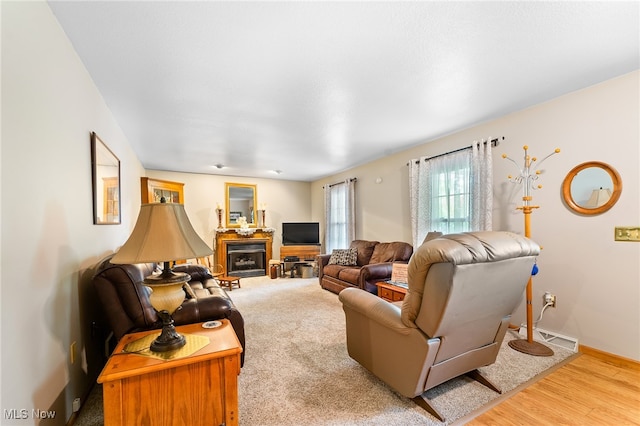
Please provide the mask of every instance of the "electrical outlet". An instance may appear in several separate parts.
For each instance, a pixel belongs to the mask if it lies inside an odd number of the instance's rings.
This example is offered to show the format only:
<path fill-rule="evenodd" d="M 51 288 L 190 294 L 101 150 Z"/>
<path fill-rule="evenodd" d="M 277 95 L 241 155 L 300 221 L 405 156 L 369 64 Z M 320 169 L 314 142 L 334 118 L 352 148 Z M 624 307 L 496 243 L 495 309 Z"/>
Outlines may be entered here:
<path fill-rule="evenodd" d="M 547 291 L 543 296 L 543 304 L 549 304 L 550 306 L 555 308 L 556 306 L 556 296 L 552 294 L 550 293 L 552 292 Z"/>
<path fill-rule="evenodd" d="M 72 403 L 72 410 L 74 413 L 79 411 L 81 407 L 81 402 L 80 398 L 75 398 Z"/>
<path fill-rule="evenodd" d="M 71 364 L 74 364 L 75 362 L 76 342 L 76 341 L 75 341 L 71 343 L 70 348 L 70 360 Z"/>

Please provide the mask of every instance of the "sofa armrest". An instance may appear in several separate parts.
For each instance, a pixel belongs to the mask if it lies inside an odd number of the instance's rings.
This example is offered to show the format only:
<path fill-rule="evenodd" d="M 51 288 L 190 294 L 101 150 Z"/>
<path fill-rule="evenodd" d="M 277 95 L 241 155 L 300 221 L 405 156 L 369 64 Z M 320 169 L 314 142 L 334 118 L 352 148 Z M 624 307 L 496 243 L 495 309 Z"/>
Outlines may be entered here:
<path fill-rule="evenodd" d="M 194 269 L 188 268 L 182 268 L 181 272 L 186 272 L 190 274 L 195 272 L 188 284 L 195 297 L 189 298 L 185 298 L 179 310 L 177 310 L 173 316 L 177 325 L 188 324 L 218 319 L 227 318 L 230 311 L 236 309 L 235 305 L 228 295 L 218 284 L 213 278 L 205 278 L 211 275 L 207 272 L 201 280 L 194 278 L 199 276 L 200 272 L 198 267 Z M 199 267 L 201 265 L 186 265 L 184 266 Z"/>
<path fill-rule="evenodd" d="M 188 284 L 196 295 L 197 298 L 185 299 L 180 308 L 172 316 L 176 325 L 181 325 L 202 322 L 224 318 L 229 319 L 240 342 L 243 348 L 241 356 L 241 365 L 244 364 L 246 350 L 244 328 L 244 321 L 242 316 L 224 289 L 220 288 L 213 278 L 200 281 L 192 279 Z"/>
<path fill-rule="evenodd" d="M 361 269 L 360 274 L 358 280 L 359 287 L 364 289 L 365 282 L 369 282 L 372 283 L 378 281 L 382 281 L 387 280 L 391 277 L 392 271 L 393 262 L 383 262 L 385 263 L 380 263 L 364 265 Z"/>
<path fill-rule="evenodd" d="M 195 323 L 218 319 L 227 318 L 230 310 L 234 308 L 232 303 L 228 298 L 215 295 L 211 295 L 204 297 L 199 297 L 195 299 L 185 299 L 180 307 L 172 316 L 177 326 L 182 325 Z"/>
<path fill-rule="evenodd" d="M 203 265 L 193 264 L 179 264 L 181 265 L 176 265 L 171 269 L 175 272 L 183 272 L 188 274 L 192 277 L 190 281 L 205 281 L 213 278 L 208 268 Z"/>
<path fill-rule="evenodd" d="M 328 264 L 331 256 L 330 254 L 322 254 L 317 256 L 316 255 L 316 260 L 318 267 L 318 273 L 319 281 L 322 281 L 324 267 Z"/>

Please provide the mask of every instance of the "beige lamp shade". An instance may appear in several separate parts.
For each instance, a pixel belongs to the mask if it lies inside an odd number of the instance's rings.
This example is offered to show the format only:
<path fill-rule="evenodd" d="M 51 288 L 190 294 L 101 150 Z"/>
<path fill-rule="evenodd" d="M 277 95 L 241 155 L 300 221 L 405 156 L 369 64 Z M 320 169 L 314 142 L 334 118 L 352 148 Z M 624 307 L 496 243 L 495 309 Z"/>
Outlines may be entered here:
<path fill-rule="evenodd" d="M 212 251 L 202 239 L 196 233 L 189 220 L 182 204 L 166 203 L 142 204 L 136 224 L 129 238 L 111 260 L 113 264 L 126 264 L 164 262 L 185 259 L 191 259 L 211 255 Z"/>
<path fill-rule="evenodd" d="M 607 203 L 611 197 L 611 190 L 607 188 L 603 189 L 602 187 L 598 189 L 594 189 L 588 201 L 587 202 L 585 207 L 593 209 L 601 206 Z"/>

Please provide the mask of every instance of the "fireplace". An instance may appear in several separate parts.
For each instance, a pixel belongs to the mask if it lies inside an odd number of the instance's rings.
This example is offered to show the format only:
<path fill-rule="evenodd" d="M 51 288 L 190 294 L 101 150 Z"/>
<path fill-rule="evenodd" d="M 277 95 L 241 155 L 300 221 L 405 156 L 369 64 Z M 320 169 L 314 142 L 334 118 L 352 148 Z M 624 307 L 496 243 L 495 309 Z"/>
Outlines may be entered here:
<path fill-rule="evenodd" d="M 244 277 L 261 276 L 266 275 L 266 244 L 263 242 L 255 242 L 247 243 L 243 242 L 233 243 L 230 242 L 226 244 L 227 252 L 227 275 L 233 276 Z"/>
<path fill-rule="evenodd" d="M 217 230 L 213 246 L 214 248 L 214 257 L 216 264 L 222 265 L 227 275 L 234 275 L 242 277 L 267 275 L 268 262 L 272 257 L 272 253 L 273 229 L 256 229 L 254 233 L 250 235 L 241 235 L 233 229 L 222 229 Z"/>

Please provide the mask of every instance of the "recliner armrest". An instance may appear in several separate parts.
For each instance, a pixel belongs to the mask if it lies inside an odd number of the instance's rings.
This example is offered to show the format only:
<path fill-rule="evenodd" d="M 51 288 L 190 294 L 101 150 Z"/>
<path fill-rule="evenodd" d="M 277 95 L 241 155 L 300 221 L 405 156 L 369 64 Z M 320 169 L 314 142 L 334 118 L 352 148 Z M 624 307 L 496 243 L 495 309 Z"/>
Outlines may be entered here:
<path fill-rule="evenodd" d="M 402 334 L 406 334 L 411 330 L 402 323 L 400 314 L 401 310 L 397 305 L 388 302 L 366 291 L 354 288 L 346 288 L 340 292 L 338 296 L 344 307 L 346 307 L 358 312 L 379 324 Z"/>
<path fill-rule="evenodd" d="M 380 378 L 401 394 L 411 398 L 422 393 L 424 389 L 424 383 L 437 352 L 439 339 L 430 339 L 418 329 L 405 326 L 401 320 L 399 307 L 367 292 L 356 288 L 347 288 L 338 293 L 345 312 L 347 336 L 347 348 L 349 356 Z M 390 362 L 390 360 L 403 360 L 400 362 Z"/>

